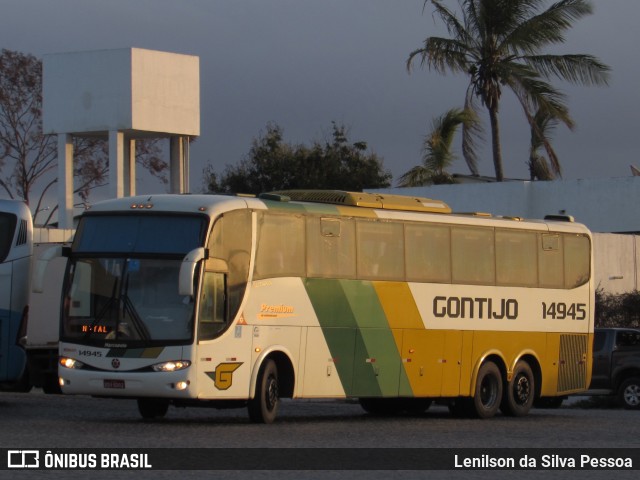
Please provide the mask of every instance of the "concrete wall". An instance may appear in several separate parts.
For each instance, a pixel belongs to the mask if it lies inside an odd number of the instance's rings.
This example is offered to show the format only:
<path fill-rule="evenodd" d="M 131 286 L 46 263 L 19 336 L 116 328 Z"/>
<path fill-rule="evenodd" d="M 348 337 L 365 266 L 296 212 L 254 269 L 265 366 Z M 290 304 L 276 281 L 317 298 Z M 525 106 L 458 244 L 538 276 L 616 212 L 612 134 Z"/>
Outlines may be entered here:
<path fill-rule="evenodd" d="M 167 133 L 178 135 L 199 136 L 200 130 L 199 57 L 134 48 L 51 54 L 43 56 L 43 129 L 45 134 L 99 132 L 136 130 L 142 132 Z"/>
<path fill-rule="evenodd" d="M 617 178 L 572 180 L 544 182 L 514 181 L 498 183 L 465 184 L 453 185 L 440 185 L 424 187 L 379 189 L 375 192 L 426 197 L 446 201 L 454 211 L 463 212 L 481 211 L 496 215 L 517 216 L 528 218 L 542 218 L 546 215 L 560 213 L 574 216 L 577 222 L 585 224 L 594 232 L 640 232 L 640 177 L 631 177 Z"/>
<path fill-rule="evenodd" d="M 622 235 L 597 233 L 593 235 L 594 261 L 594 269 L 596 286 L 609 293 L 624 293 L 639 289 L 640 263 L 639 259 L 640 251 L 640 237 L 633 235 Z"/>

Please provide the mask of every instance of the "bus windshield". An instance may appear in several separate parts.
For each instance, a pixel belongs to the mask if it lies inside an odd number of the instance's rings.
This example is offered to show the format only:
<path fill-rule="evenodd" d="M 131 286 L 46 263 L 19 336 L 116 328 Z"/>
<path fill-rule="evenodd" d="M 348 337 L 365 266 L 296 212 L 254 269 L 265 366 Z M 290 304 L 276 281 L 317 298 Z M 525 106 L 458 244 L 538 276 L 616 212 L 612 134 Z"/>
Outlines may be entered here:
<path fill-rule="evenodd" d="M 17 219 L 15 215 L 10 213 L 0 212 L 0 262 L 4 261 L 10 250 L 14 234 Z"/>
<path fill-rule="evenodd" d="M 64 298 L 63 325 L 62 335 L 64 339 L 78 343 L 99 344 L 112 341 L 125 342 L 129 344 L 188 344 L 193 336 L 193 299 L 178 294 L 178 281 L 181 259 L 151 259 L 90 257 L 92 258 L 71 258 L 68 283 Z"/>
<path fill-rule="evenodd" d="M 179 271 L 184 255 L 203 244 L 209 218 L 202 215 L 156 215 L 152 214 L 104 215 L 95 214 L 83 217 L 74 240 L 65 285 L 61 335 L 64 340 L 80 343 L 99 345 L 114 342 L 135 346 L 189 344 L 193 338 L 194 302 L 191 297 L 179 295 Z"/>

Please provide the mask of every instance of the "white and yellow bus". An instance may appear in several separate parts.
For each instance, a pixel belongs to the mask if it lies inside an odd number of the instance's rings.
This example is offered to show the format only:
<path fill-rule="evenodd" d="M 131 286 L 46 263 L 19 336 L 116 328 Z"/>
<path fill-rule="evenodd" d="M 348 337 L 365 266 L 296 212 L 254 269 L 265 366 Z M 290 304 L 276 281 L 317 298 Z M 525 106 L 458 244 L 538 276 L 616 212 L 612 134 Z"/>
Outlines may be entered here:
<path fill-rule="evenodd" d="M 594 291 L 590 232 L 566 217 L 538 221 L 452 213 L 445 203 L 424 198 L 332 191 L 286 191 L 253 197 L 200 195 L 135 197 L 102 202 L 82 215 L 69 258 L 63 294 L 59 378 L 63 393 L 137 399 L 142 417 L 162 417 L 170 405 L 247 406 L 252 421 L 270 423 L 275 419 L 280 398 L 358 398 L 366 411 L 425 410 L 433 400 L 447 401 L 453 414 L 490 418 L 500 409 L 505 415 L 526 415 L 536 399 L 553 399 L 587 389 L 590 381 Z"/>

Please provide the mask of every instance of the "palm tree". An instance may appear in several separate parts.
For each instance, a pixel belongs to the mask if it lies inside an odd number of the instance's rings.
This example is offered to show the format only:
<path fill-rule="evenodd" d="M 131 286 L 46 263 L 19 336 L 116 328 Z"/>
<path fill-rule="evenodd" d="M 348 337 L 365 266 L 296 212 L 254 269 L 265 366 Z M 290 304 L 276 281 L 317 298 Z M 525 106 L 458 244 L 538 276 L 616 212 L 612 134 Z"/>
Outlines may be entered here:
<path fill-rule="evenodd" d="M 401 176 L 398 183 L 398 187 L 411 187 L 434 184 L 449 184 L 454 183 L 453 177 L 445 170 L 456 157 L 450 148 L 459 125 L 463 125 L 468 133 L 464 140 L 466 143 L 463 147 L 470 155 L 474 155 L 473 141 L 477 130 L 478 120 L 474 111 L 453 108 L 433 121 L 431 131 L 425 138 L 423 144 L 423 164 L 414 167 Z"/>
<path fill-rule="evenodd" d="M 593 85 L 607 85 L 609 68 L 593 56 L 582 54 L 554 55 L 541 53 L 545 47 L 564 42 L 564 32 L 572 26 L 572 22 L 592 13 L 592 6 L 588 0 L 560 0 L 543 10 L 547 0 L 458 0 L 462 13 L 462 20 L 439 0 L 425 0 L 424 6 L 431 2 L 452 38 L 428 37 L 422 47 L 410 53 L 406 64 L 409 72 L 415 59 L 420 58 L 422 67 L 427 66 L 440 73 L 450 72 L 467 74 L 470 80 L 465 99 L 465 108 L 477 108 L 476 97 L 489 112 L 494 165 L 497 181 L 503 181 L 503 172 L 498 115 L 503 86 L 512 90 L 522 107 L 529 124 L 534 128 L 534 112 L 541 109 L 570 128 L 574 125 L 569 116 L 564 96 L 547 81 L 553 76 L 576 84 Z M 557 174 L 562 174 L 558 165 L 552 165 Z M 469 164 L 473 172 L 475 164 Z"/>

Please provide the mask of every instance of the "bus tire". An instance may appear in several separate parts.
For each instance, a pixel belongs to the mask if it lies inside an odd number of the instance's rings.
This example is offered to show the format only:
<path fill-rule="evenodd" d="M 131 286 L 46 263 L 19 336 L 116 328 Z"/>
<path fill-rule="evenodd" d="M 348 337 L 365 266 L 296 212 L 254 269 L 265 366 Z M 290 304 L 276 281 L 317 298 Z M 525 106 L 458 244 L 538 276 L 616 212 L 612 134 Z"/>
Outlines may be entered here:
<path fill-rule="evenodd" d="M 138 409 L 141 416 L 145 419 L 151 419 L 162 418 L 166 415 L 169 406 L 169 402 L 165 400 L 146 398 L 141 398 L 137 400 Z"/>
<path fill-rule="evenodd" d="M 270 359 L 265 361 L 261 369 L 257 384 L 254 398 L 249 400 L 248 405 L 248 411 L 250 420 L 255 423 L 263 423 L 268 424 L 273 423 L 276 417 L 279 404 L 279 391 L 277 367 L 274 361 Z"/>
<path fill-rule="evenodd" d="M 503 413 L 510 416 L 518 417 L 527 415 L 533 404 L 535 393 L 535 386 L 533 372 L 527 362 L 521 361 L 516 364 L 511 380 L 506 386 L 500 408 Z"/>
<path fill-rule="evenodd" d="M 478 373 L 474 395 L 472 399 L 473 411 L 473 416 L 481 419 L 493 417 L 499 408 L 502 398 L 502 376 L 499 369 L 495 363 L 488 361 L 481 366 Z"/>
<path fill-rule="evenodd" d="M 630 409 L 635 410 L 640 409 L 640 377 L 632 377 L 623 381 L 618 388 L 618 402 L 626 409 Z"/>

